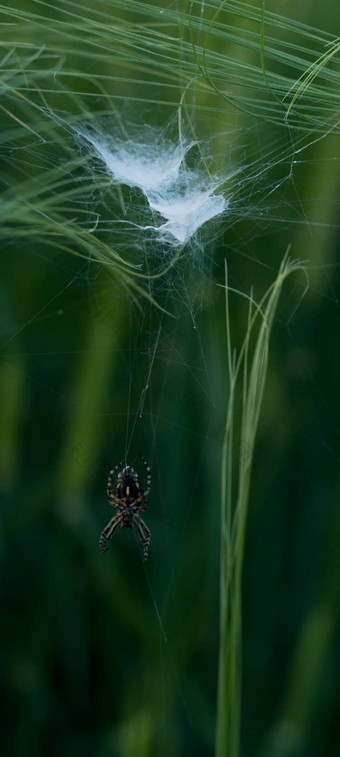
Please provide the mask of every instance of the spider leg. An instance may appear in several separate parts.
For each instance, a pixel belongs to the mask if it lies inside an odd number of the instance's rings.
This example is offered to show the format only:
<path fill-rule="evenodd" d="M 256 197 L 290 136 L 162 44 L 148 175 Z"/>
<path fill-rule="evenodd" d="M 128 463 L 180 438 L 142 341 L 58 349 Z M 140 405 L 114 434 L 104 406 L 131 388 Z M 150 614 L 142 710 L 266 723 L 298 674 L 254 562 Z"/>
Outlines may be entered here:
<path fill-rule="evenodd" d="M 147 508 L 148 503 L 149 499 L 145 499 L 144 495 L 133 503 L 132 508 L 135 512 L 145 512 Z M 137 504 L 137 507 L 134 506 Z"/>
<path fill-rule="evenodd" d="M 118 514 L 114 516 L 103 530 L 100 536 L 99 543 L 99 547 L 101 552 L 103 553 L 107 551 L 109 547 L 108 546 L 108 542 L 111 537 L 116 529 L 122 522 L 122 516 L 119 512 Z"/>
<path fill-rule="evenodd" d="M 146 498 L 149 496 L 151 488 L 151 470 L 145 458 L 141 455 L 139 456 L 143 463 L 145 467 L 147 475 L 146 489 L 143 496 Z"/>
<path fill-rule="evenodd" d="M 122 462 L 121 460 L 109 473 L 107 485 L 107 496 L 109 503 L 115 506 L 116 506 L 114 492 L 113 494 L 112 485 L 112 479 L 114 475 L 119 469 L 120 468 L 124 466 L 123 460 Z"/>
<path fill-rule="evenodd" d="M 141 505 L 145 499 L 144 492 L 143 494 L 131 503 L 131 505 L 130 505 L 133 511 L 136 512 L 140 509 L 142 509 L 144 512 L 145 507 L 141 508 Z"/>
<path fill-rule="evenodd" d="M 109 502 L 109 503 L 113 505 L 117 508 L 120 509 L 124 509 L 125 505 L 124 499 L 121 499 L 117 498 L 113 493 L 112 496 Z"/>
<path fill-rule="evenodd" d="M 143 520 L 137 515 L 135 515 L 133 521 L 135 525 L 142 544 L 143 550 L 143 558 L 145 562 L 148 557 L 148 550 L 151 538 L 151 532 Z"/>

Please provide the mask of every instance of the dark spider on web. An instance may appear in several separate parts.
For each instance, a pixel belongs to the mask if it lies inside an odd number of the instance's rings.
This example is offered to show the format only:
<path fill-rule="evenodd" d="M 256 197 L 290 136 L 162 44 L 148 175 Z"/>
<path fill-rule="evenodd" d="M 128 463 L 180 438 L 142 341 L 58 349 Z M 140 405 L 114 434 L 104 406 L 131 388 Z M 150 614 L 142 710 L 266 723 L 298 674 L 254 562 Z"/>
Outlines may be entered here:
<path fill-rule="evenodd" d="M 117 508 L 118 512 L 109 522 L 100 535 L 99 546 L 102 553 L 108 550 L 108 542 L 114 532 L 119 526 L 123 528 L 129 528 L 136 527 L 141 543 L 143 550 L 143 558 L 146 562 L 148 555 L 148 549 L 151 537 L 151 532 L 139 514 L 139 512 L 144 512 L 148 503 L 148 497 L 150 493 L 151 485 L 151 471 L 147 462 L 144 457 L 139 455 L 145 466 L 147 477 L 146 490 L 144 491 L 136 472 L 132 467 L 126 466 L 119 472 L 114 486 L 112 488 L 112 479 L 115 473 L 123 466 L 123 462 L 119 463 L 110 471 L 107 486 L 107 497 L 110 504 Z"/>

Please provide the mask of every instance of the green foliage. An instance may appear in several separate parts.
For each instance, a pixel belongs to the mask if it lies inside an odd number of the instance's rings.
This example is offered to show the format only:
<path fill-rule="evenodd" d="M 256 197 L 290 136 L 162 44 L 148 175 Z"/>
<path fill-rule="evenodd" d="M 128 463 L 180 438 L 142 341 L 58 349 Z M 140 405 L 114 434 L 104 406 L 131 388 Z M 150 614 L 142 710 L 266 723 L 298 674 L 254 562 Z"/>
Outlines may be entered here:
<path fill-rule="evenodd" d="M 3 498 L 1 540 L 3 622 L 1 627 L 3 750 L 12 757 L 46 755 L 141 757 L 216 754 L 220 757 L 311 757 L 335 754 L 339 743 L 338 706 L 339 649 L 337 644 L 340 534 L 336 474 L 339 452 L 338 261 L 339 43 L 332 33 L 314 28 L 311 4 L 300 23 L 256 2 L 103 0 L 16 1 L 1 5 L 1 274 L 1 485 Z M 191 243 L 174 249 L 146 235 L 138 222 L 144 198 L 115 182 L 80 136 L 81 127 L 103 129 L 127 138 L 145 123 L 158 129 L 168 141 L 195 140 L 198 144 L 185 160 L 198 163 L 209 179 L 215 176 L 230 205 L 216 226 L 208 223 Z M 132 532 L 119 530 L 104 557 L 98 551 L 98 536 L 111 514 L 105 498 L 107 471 L 123 457 L 138 469 L 139 452 L 152 464 L 153 487 L 146 519 L 152 531 L 149 563 L 144 567 Z M 118 229 L 133 213 L 129 235 Z M 283 257 L 288 247 L 301 264 Z M 307 294 L 301 270 L 307 271 L 310 284 Z M 330 4 L 324 4 L 325 26 Z M 332 5 L 332 27 L 338 10 Z"/>

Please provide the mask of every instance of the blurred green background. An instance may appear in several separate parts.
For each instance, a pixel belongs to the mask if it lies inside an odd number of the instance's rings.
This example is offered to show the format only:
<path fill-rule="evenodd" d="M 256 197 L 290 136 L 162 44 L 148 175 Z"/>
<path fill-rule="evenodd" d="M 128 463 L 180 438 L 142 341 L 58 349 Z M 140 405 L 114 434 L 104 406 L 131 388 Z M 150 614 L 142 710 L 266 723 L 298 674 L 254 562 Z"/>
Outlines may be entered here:
<path fill-rule="evenodd" d="M 242 737 L 243 757 L 327 757 L 340 752 L 340 647 L 339 374 L 339 171 L 338 102 L 328 90 L 322 99 L 323 78 L 291 126 L 284 125 L 284 106 L 260 71 L 260 26 L 244 3 L 244 17 L 214 3 L 98 3 L 41 3 L 16 0 L 3 14 L 1 182 L 3 186 L 1 280 L 1 556 L 2 580 L 1 667 L 3 751 L 12 757 L 51 755 L 109 757 L 207 755 L 214 753 L 217 681 L 220 494 L 221 451 L 228 394 L 224 299 L 224 259 L 228 260 L 230 285 L 259 299 L 270 284 L 289 244 L 292 256 L 308 261 L 310 286 L 303 299 L 304 281 L 293 281 L 286 286 L 274 330 L 252 482 L 244 575 Z M 188 100 L 189 122 L 200 140 L 206 140 L 215 166 L 241 171 L 224 189 L 231 199 L 229 215 L 210 225 L 185 249 L 179 264 L 157 281 L 139 280 L 146 297 L 86 245 L 102 243 L 131 259 L 139 255 L 146 273 L 160 272 L 163 252 L 137 236 L 131 245 L 110 227 L 111 206 L 117 219 L 123 203 L 69 133 L 68 124 L 116 116 L 163 127 L 176 123 L 178 103 L 194 75 L 202 80 Z M 152 532 L 149 561 L 144 567 L 134 533 L 117 531 L 104 557 L 97 547 L 100 532 L 113 514 L 105 500 L 108 470 L 125 457 L 146 480 L 138 454 L 146 456 L 152 470 L 152 491 L 145 519 Z M 268 57 L 269 73 L 295 81 L 324 50 L 340 14 L 335 4 L 271 2 L 266 9 L 321 28 L 319 38 L 287 21 L 286 28 L 269 21 L 298 58 L 285 66 L 284 55 Z M 225 100 L 203 76 L 204 46 L 211 56 L 220 54 L 216 76 L 230 55 L 235 79 L 226 74 Z M 232 327 L 236 346 L 242 342 L 248 313 L 242 297 L 231 297 Z M 94 227 L 97 216 L 106 223 L 88 238 L 75 214 Z M 340 84 L 336 57 L 331 63 L 329 86 Z M 249 77 L 252 69 L 262 84 L 261 92 Z M 166 51 L 165 69 L 157 68 L 161 52 Z M 124 188 L 124 205 L 137 202 Z M 141 41 L 148 38 L 142 60 L 138 59 Z M 240 33 L 250 46 L 233 43 Z M 72 230 L 62 243 L 62 225 Z M 49 211 L 57 231 L 50 231 Z M 162 27 L 154 11 L 162 11 Z M 244 82 L 237 79 L 246 65 Z"/>

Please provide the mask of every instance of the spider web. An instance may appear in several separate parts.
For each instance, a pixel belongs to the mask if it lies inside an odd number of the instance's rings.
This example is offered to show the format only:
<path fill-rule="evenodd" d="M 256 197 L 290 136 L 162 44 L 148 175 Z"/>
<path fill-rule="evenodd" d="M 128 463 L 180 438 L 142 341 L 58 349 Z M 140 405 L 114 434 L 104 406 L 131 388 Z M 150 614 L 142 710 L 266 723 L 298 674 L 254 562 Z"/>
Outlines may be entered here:
<path fill-rule="evenodd" d="M 55 280 L 48 299 L 38 280 L 31 299 L 3 339 L 4 365 L 20 375 L 35 405 L 43 399 L 56 442 L 54 463 L 42 456 L 37 475 L 57 464 L 62 472 L 66 456 L 69 461 L 63 484 L 70 492 L 60 502 L 63 519 L 78 526 L 91 512 L 91 550 L 97 551 L 98 535 L 110 517 L 104 493 L 108 471 L 121 458 L 136 468 L 143 482 L 144 472 L 137 460 L 140 453 L 150 462 L 153 479 L 152 492 L 145 519 L 152 532 L 149 563 L 144 567 L 138 555 L 139 547 L 128 530 L 117 531 L 110 543 L 109 563 L 104 570 L 127 571 L 127 583 L 135 579 L 138 569 L 144 577 L 159 634 L 159 651 L 151 664 L 160 674 L 164 722 L 169 723 L 169 675 L 174 683 L 189 730 L 194 730 L 193 698 L 180 661 L 184 625 L 182 576 L 187 557 L 201 550 L 203 562 L 192 557 L 211 587 L 217 579 L 217 556 L 215 552 L 218 529 L 219 468 L 226 404 L 226 388 L 219 378 L 225 374 L 225 353 L 221 348 L 222 262 L 224 255 L 230 260 L 232 286 L 244 292 L 248 287 L 240 269 L 240 260 L 249 262 L 249 279 L 257 269 L 271 275 L 276 264 L 261 256 L 262 241 L 276 235 L 277 215 L 267 208 L 265 220 L 255 219 L 253 209 L 238 222 L 247 230 L 241 235 L 234 220 L 224 234 L 220 227 L 210 246 L 194 239 L 166 280 L 148 288 L 151 296 L 163 306 L 161 311 L 143 298 L 126 295 L 96 263 L 46 258 L 39 252 L 30 251 L 31 265 L 39 267 L 43 281 Z M 311 393 L 317 416 L 326 412 L 335 423 L 331 408 L 319 383 L 311 384 L 309 358 L 295 342 L 294 323 L 288 322 L 302 295 L 300 281 L 287 292 L 281 315 L 280 332 L 292 342 L 292 369 L 298 372 Z M 313 224 L 308 223 L 308 210 L 297 195 L 297 201 L 286 203 L 286 210 L 298 214 L 298 219 L 279 219 L 280 239 L 292 237 L 296 227 L 316 245 Z M 331 265 L 320 263 L 323 280 L 312 286 L 311 296 L 330 300 L 336 312 L 339 307 L 330 277 Z M 335 447 L 318 432 L 318 421 L 307 441 L 335 456 Z M 275 416 L 264 421 L 265 436 L 277 433 Z M 267 193 L 271 207 L 279 202 L 270 183 Z M 206 502 L 201 501 L 202 477 L 210 499 Z M 65 433 L 70 435 L 63 454 L 60 440 Z M 222 244 L 219 263 L 214 260 L 215 249 Z M 296 168 L 303 171 L 311 165 L 308 159 Z M 92 381 L 86 359 L 93 363 L 94 377 Z M 295 175 L 284 180 L 294 190 Z M 217 592 L 212 610 L 217 621 Z M 45 439 L 49 429 L 42 424 L 41 437 Z M 191 573 L 188 595 L 195 590 Z M 144 589 L 139 587 L 143 602 L 148 607 Z M 65 320 L 73 324 L 68 332 L 62 325 Z M 283 189 L 281 181 L 278 186 L 279 198 Z M 82 386 L 81 372 L 88 388 Z M 23 266 L 25 253 L 22 247 L 21 254 Z M 27 464 L 34 465 L 31 454 Z M 141 246 L 148 248 L 150 239 Z"/>

